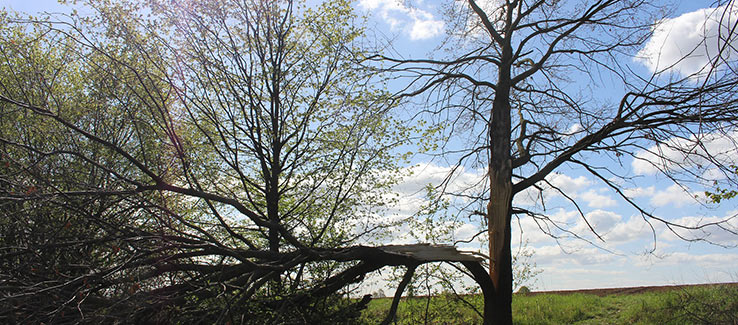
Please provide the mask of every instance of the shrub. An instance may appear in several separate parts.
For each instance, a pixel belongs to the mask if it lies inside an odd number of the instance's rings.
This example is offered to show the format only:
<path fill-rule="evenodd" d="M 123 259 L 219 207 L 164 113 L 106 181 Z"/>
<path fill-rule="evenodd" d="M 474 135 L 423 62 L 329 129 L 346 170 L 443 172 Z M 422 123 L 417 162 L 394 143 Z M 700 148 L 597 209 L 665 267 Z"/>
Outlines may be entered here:
<path fill-rule="evenodd" d="M 522 295 L 526 295 L 530 294 L 531 290 L 526 286 L 522 286 L 518 289 L 517 293 Z"/>

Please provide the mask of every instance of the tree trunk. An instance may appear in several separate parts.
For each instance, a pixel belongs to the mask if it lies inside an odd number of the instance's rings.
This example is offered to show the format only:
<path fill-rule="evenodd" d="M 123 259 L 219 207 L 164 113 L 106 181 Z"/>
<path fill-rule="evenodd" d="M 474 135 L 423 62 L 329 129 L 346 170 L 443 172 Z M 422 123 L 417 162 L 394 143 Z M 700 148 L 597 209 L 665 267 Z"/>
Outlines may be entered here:
<path fill-rule="evenodd" d="M 512 285 L 513 279 L 511 250 L 510 245 L 510 236 L 511 234 L 510 219 L 508 216 L 504 233 L 505 240 L 504 240 L 500 255 L 491 270 L 490 275 L 493 279 L 497 275 L 497 284 L 494 284 L 494 289 L 487 298 L 488 300 L 485 304 L 485 314 L 486 322 L 490 324 L 512 324 L 512 311 L 511 307 L 512 301 Z"/>
<path fill-rule="evenodd" d="M 494 286 L 494 313 L 491 317 L 492 322 L 496 324 L 512 324 L 511 306 L 512 298 L 512 274 L 510 244 L 510 230 L 512 194 L 511 115 L 511 107 L 510 103 L 511 87 L 510 69 L 512 62 L 512 54 L 510 46 L 503 47 L 498 81 L 489 124 L 489 166 L 490 200 L 487 208 L 490 266 L 490 277 Z"/>

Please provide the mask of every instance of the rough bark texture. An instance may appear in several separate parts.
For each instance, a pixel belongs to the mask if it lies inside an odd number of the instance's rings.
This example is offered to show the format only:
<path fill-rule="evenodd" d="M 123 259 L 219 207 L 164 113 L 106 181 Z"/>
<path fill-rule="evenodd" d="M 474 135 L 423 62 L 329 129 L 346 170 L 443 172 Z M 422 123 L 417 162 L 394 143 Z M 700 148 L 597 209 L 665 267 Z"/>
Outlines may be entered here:
<path fill-rule="evenodd" d="M 499 71 L 499 79 L 492 108 L 489 130 L 489 168 L 490 198 L 487 209 L 489 239 L 490 247 L 490 277 L 494 286 L 494 313 L 492 317 L 494 323 L 503 324 L 512 324 L 511 306 L 512 296 L 512 274 L 510 244 L 510 231 L 512 192 L 512 161 L 510 140 L 511 136 L 511 119 L 510 90 L 511 86 L 510 71 L 512 60 L 511 47 L 503 47 L 502 64 Z"/>
<path fill-rule="evenodd" d="M 489 300 L 492 306 L 491 315 L 485 317 L 490 320 L 492 324 L 512 324 L 512 311 L 511 306 L 512 302 L 513 278 L 511 248 L 511 243 L 510 239 L 511 231 L 510 214 L 507 215 L 505 230 L 503 233 L 505 239 L 501 250 L 501 254 L 495 266 L 498 278 L 498 284 L 494 286 L 495 290 L 492 296 Z M 487 311 L 486 307 L 487 303 L 485 301 L 485 311 Z"/>

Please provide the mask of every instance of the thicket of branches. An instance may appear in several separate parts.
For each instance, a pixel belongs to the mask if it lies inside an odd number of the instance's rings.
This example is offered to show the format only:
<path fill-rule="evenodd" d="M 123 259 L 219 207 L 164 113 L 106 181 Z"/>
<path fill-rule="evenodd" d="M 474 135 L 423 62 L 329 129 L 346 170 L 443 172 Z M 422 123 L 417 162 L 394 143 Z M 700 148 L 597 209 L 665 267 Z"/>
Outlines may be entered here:
<path fill-rule="evenodd" d="M 398 159 L 391 155 L 392 149 L 408 139 L 408 130 L 386 113 L 391 107 L 386 92 L 373 87 L 366 72 L 354 64 L 362 55 L 358 42 L 363 32 L 347 1 L 335 1 L 313 6 L 291 1 L 164 1 L 89 1 L 85 10 L 90 16 L 73 15 L 36 19 L 3 13 L 0 34 L 0 311 L 2 321 L 25 323 L 108 322 L 247 322 L 339 322 L 353 319 L 369 300 L 349 300 L 340 294 L 366 274 L 388 265 L 418 265 L 417 259 L 358 245 L 388 226 L 371 218 L 392 201 L 385 194 L 399 177 Z"/>

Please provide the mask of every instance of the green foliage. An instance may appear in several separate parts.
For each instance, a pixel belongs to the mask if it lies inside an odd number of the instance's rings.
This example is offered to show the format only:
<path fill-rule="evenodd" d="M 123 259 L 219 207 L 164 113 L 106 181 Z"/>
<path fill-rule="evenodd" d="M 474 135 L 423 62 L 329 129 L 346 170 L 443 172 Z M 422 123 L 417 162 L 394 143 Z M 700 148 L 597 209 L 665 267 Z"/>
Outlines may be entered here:
<path fill-rule="evenodd" d="M 733 198 L 737 196 L 738 192 L 737 190 L 733 190 L 717 187 L 714 193 L 706 190 L 705 195 L 708 199 L 714 203 L 719 203 L 724 200 L 728 200 Z M 734 165 L 730 165 L 730 169 L 733 174 L 738 175 L 738 166 Z M 718 182 L 716 180 L 713 185 L 718 186 Z"/>
<path fill-rule="evenodd" d="M 6 286 L 0 308 L 13 312 L 0 315 L 0 320 L 23 323 L 72 322 L 80 316 L 76 300 L 92 302 L 84 310 L 90 318 L 99 313 L 113 315 L 127 309 L 128 303 L 106 311 L 113 297 L 127 298 L 139 290 L 155 283 L 138 278 L 144 271 L 131 268 L 116 268 L 138 252 L 150 250 L 152 242 L 142 240 L 130 240 L 131 235 L 141 235 L 152 229 L 152 220 L 158 217 L 134 205 L 162 203 L 162 197 L 154 193 L 114 194 L 127 189 L 127 182 L 142 180 L 143 175 L 134 171 L 130 163 L 117 157 L 111 150 L 80 135 L 73 128 L 86 128 L 93 136 L 117 145 L 140 158 L 145 151 L 161 153 L 146 160 L 153 170 L 166 168 L 167 146 L 158 140 L 156 130 L 150 127 L 155 119 L 136 98 L 141 89 L 121 81 L 131 77 L 122 73 L 110 79 L 111 60 L 128 60 L 127 64 L 142 68 L 143 60 L 112 50 L 105 57 L 95 53 L 80 57 L 75 55 L 83 51 L 70 38 L 51 32 L 45 23 L 21 24 L 11 22 L 13 18 L 3 15 L 0 48 L 4 54 L 0 70 L 0 88 L 3 96 L 40 107 L 54 108 L 51 112 L 39 114 L 4 101 L 0 102 L 0 248 L 0 273 Z M 51 115 L 70 121 L 68 126 L 54 120 Z M 107 278 L 91 275 L 102 270 Z M 164 87 L 148 82 L 147 87 Z M 110 48 L 117 47 L 115 43 L 107 43 Z"/>
<path fill-rule="evenodd" d="M 517 294 L 523 295 L 527 295 L 530 294 L 531 290 L 526 286 L 522 286 L 517 290 Z"/>
<path fill-rule="evenodd" d="M 370 217 L 393 202 L 386 195 L 402 174 L 392 150 L 408 139 L 409 130 L 387 112 L 392 107 L 387 91 L 376 88 L 354 59 L 364 56 L 357 41 L 362 35 L 349 1 L 333 1 L 320 4 L 286 1 L 196 1 L 86 1 L 88 16 L 61 17 L 62 22 L 33 20 L 2 14 L 0 37 L 0 220 L 0 282 L 9 283 L 0 299 L 0 309 L 13 311 L 0 317 L 22 323 L 73 322 L 83 317 L 91 322 L 148 321 L 195 323 L 240 322 L 244 317 L 255 324 L 293 321 L 342 323 L 358 316 L 355 304 L 335 292 L 316 297 L 308 296 L 324 280 L 353 265 L 303 252 L 348 246 L 375 230 Z M 356 225 L 367 222 L 365 233 Z"/>
<path fill-rule="evenodd" d="M 535 251 L 528 246 L 528 241 L 526 241 L 521 245 L 519 246 L 516 252 L 512 257 L 513 279 L 513 291 L 520 290 L 524 288 L 529 289 L 525 286 L 534 286 L 537 279 L 537 276 L 543 272 L 543 270 L 538 268 L 535 262 L 531 261 Z"/>
<path fill-rule="evenodd" d="M 262 297 L 240 301 L 235 305 L 234 297 L 229 295 L 223 295 L 213 298 L 202 299 L 195 296 L 189 297 L 188 301 L 170 305 L 147 314 L 139 315 L 134 323 L 148 323 L 154 320 L 161 322 L 173 324 L 298 324 L 354 324 L 359 317 L 361 312 L 356 306 L 357 302 L 338 295 L 313 299 L 309 299 L 300 305 L 290 305 L 285 298 L 275 297 L 270 298 Z M 225 305 L 231 305 L 228 309 L 222 307 Z"/>
<path fill-rule="evenodd" d="M 420 324 L 424 323 L 445 324 L 474 324 L 481 323 L 481 316 L 468 305 L 471 304 L 480 310 L 482 305 L 482 300 L 480 295 L 469 295 L 457 296 L 450 294 L 442 294 L 444 295 L 407 298 L 402 298 L 395 318 L 396 324 Z M 386 312 L 390 307 L 393 298 L 383 298 L 381 299 L 373 299 L 368 309 L 363 312 L 360 320 L 362 324 L 377 324 L 386 316 Z"/>

